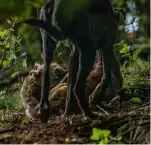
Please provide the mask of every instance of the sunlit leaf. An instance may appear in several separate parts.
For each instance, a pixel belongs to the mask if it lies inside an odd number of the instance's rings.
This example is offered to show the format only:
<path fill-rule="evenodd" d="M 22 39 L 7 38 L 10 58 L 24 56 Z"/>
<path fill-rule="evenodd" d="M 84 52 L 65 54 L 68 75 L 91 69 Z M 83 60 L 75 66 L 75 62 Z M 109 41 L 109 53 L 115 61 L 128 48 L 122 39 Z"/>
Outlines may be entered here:
<path fill-rule="evenodd" d="M 3 37 L 7 35 L 8 35 L 9 31 L 7 30 L 3 30 L 5 31 L 0 31 L 0 36 Z"/>
<path fill-rule="evenodd" d="M 10 65 L 9 61 L 5 60 L 4 62 L 3 60 L 3 67 L 5 68 L 9 66 Z"/>
<path fill-rule="evenodd" d="M 6 43 L 5 46 L 5 48 L 10 48 L 10 43 Z"/>
<path fill-rule="evenodd" d="M 129 48 L 127 44 L 123 44 L 123 47 L 120 51 L 121 54 L 124 54 L 129 52 Z"/>
<path fill-rule="evenodd" d="M 27 66 L 27 64 L 26 59 L 23 59 L 23 63 L 22 64 L 25 69 Z"/>
<path fill-rule="evenodd" d="M 131 102 L 136 103 L 141 103 L 143 101 L 141 99 L 137 97 L 134 97 L 130 99 Z"/>
<path fill-rule="evenodd" d="M 11 78 L 12 78 L 18 75 L 18 71 L 16 73 L 15 71 L 12 75 L 11 73 Z"/>
<path fill-rule="evenodd" d="M 22 124 L 26 124 L 30 121 L 27 119 L 23 119 L 21 123 Z"/>
<path fill-rule="evenodd" d="M 8 19 L 7 22 L 8 24 L 12 25 L 12 21 Z"/>
<path fill-rule="evenodd" d="M 66 138 L 65 141 L 66 143 L 70 143 L 71 142 L 70 138 Z"/>
<path fill-rule="evenodd" d="M 0 41 L 0 46 L 3 46 L 4 44 L 4 42 Z"/>
<path fill-rule="evenodd" d="M 123 140 L 122 139 L 122 136 L 120 136 L 116 139 L 119 141 Z"/>

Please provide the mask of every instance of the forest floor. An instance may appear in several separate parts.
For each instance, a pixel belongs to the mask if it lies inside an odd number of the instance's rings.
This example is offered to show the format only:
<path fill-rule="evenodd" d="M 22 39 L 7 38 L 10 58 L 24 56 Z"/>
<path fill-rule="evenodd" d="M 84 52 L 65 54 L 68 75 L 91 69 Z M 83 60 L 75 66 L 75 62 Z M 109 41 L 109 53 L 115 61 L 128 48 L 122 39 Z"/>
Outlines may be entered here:
<path fill-rule="evenodd" d="M 66 117 L 57 116 L 51 117 L 47 124 L 43 124 L 39 121 L 35 121 L 27 120 L 22 112 L 15 111 L 11 111 L 10 116 L 6 119 L 4 124 L 0 126 L 0 143 L 11 144 L 34 144 L 32 143 L 47 144 L 78 143 L 86 143 L 90 144 L 95 143 L 99 143 L 99 141 L 105 141 L 105 131 L 104 134 L 94 141 L 91 137 L 96 133 L 92 130 L 95 128 L 102 130 L 107 130 L 112 132 L 108 137 L 107 143 L 146 143 L 150 144 L 150 118 L 149 111 L 150 113 L 150 108 L 149 104 L 143 104 L 145 105 L 135 107 L 124 112 L 118 112 L 106 114 L 102 114 L 100 119 L 96 120 L 87 120 L 81 115 L 74 115 Z"/>

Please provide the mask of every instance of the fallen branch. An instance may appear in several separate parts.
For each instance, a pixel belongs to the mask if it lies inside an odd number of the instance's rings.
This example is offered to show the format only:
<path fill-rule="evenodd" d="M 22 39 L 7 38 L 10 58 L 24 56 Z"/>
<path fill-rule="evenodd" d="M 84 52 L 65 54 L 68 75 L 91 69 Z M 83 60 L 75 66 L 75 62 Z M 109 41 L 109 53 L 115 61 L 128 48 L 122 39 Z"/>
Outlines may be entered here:
<path fill-rule="evenodd" d="M 0 134 L 8 132 L 11 132 L 15 130 L 13 127 L 9 127 L 11 128 L 1 128 L 0 130 Z"/>
<path fill-rule="evenodd" d="M 99 106 L 97 104 L 96 106 L 107 115 L 109 115 L 109 113 L 105 110 Z"/>
<path fill-rule="evenodd" d="M 147 106 L 151 103 L 149 102 L 147 103 L 142 105 L 134 108 L 124 110 L 128 112 L 129 111 L 130 111 L 142 108 L 143 107 Z"/>

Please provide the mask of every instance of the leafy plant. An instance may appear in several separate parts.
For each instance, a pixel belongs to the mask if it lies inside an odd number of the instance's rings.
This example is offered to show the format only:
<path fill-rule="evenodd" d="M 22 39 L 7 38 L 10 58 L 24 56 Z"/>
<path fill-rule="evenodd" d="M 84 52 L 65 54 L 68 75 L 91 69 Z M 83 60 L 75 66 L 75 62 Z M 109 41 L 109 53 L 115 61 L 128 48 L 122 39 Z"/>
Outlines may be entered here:
<path fill-rule="evenodd" d="M 11 68 L 12 70 L 11 75 L 10 73 L 9 77 L 12 78 L 18 75 L 22 69 L 23 67 L 24 69 L 27 65 L 26 60 L 26 53 L 23 53 L 22 50 L 21 42 L 22 38 L 21 37 L 16 35 L 15 32 L 15 26 L 18 22 L 17 18 L 14 18 L 14 20 L 11 16 L 11 18 L 7 20 L 7 23 L 11 26 L 7 29 L 3 30 L 0 31 L 0 71 L 2 72 L 4 70 Z"/>
<path fill-rule="evenodd" d="M 27 65 L 26 60 L 26 53 L 23 52 L 21 42 L 22 38 L 21 37 L 16 35 L 15 30 L 15 26 L 18 22 L 17 18 L 14 18 L 10 17 L 7 21 L 9 28 L 5 29 L 0 31 L 0 85 L 2 84 L 9 83 L 14 79 L 17 77 L 17 78 L 21 78 L 19 76 L 20 74 Z M 1 109 L 11 108 L 15 108 L 19 101 L 16 95 L 15 95 L 9 90 L 11 90 L 11 86 L 6 89 L 0 90 L 0 103 Z M 15 84 L 16 88 L 17 87 L 21 85 Z M 22 81 L 18 82 L 21 83 L 21 82 Z"/>
<path fill-rule="evenodd" d="M 109 137 L 111 133 L 111 131 L 109 130 L 104 130 L 106 129 L 100 130 L 102 129 L 93 128 L 92 132 L 92 136 L 90 137 L 92 141 L 93 140 L 98 142 L 98 144 L 108 144 L 110 142 Z"/>
<path fill-rule="evenodd" d="M 130 99 L 131 102 L 136 103 L 141 103 L 143 101 L 141 99 L 137 97 L 134 97 Z"/>
<path fill-rule="evenodd" d="M 91 137 L 89 138 L 92 140 L 98 143 L 98 144 L 102 144 L 117 143 L 122 143 L 121 140 L 122 140 L 122 136 L 118 136 L 118 138 L 113 138 L 111 135 L 111 131 L 107 129 L 103 129 L 93 128 Z"/>
<path fill-rule="evenodd" d="M 150 68 L 149 61 L 146 61 L 139 58 L 139 54 L 141 53 L 142 49 L 143 48 L 138 48 L 137 50 L 133 51 L 130 50 L 130 46 L 128 44 L 127 45 L 123 39 L 122 41 L 114 45 L 115 50 L 119 52 L 121 57 L 125 56 L 129 59 L 124 60 L 124 64 L 121 66 L 121 70 L 124 80 L 124 87 L 127 88 L 132 87 L 136 87 L 136 86 L 144 84 L 147 85 L 149 84 L 149 72 Z"/>
<path fill-rule="evenodd" d="M 13 109 L 11 108 L 15 109 L 13 108 L 19 108 L 19 104 L 20 106 L 19 101 L 18 95 L 17 97 L 16 95 L 11 93 L 12 92 L 7 92 L 4 90 L 5 91 L 0 91 L 0 109 Z"/>
<path fill-rule="evenodd" d="M 122 71 L 123 76 L 124 80 L 124 87 L 126 88 L 135 87 L 141 85 L 147 85 L 147 87 L 150 83 L 149 78 L 149 73 L 150 67 L 149 62 L 144 61 L 140 59 L 136 59 L 134 62 L 130 63 L 130 65 L 126 67 L 123 68 Z"/>

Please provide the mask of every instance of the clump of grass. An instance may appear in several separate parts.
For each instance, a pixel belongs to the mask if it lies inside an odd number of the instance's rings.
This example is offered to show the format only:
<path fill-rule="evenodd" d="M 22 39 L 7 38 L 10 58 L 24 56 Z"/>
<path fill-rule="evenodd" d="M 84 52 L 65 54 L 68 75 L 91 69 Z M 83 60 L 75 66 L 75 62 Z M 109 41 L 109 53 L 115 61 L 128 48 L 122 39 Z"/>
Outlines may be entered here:
<path fill-rule="evenodd" d="M 134 87 L 142 85 L 148 86 L 150 83 L 149 78 L 149 74 L 150 66 L 149 61 L 145 61 L 138 58 L 137 59 L 133 61 L 126 67 L 124 67 L 124 69 L 122 71 L 123 76 L 124 80 L 124 88 Z"/>
<path fill-rule="evenodd" d="M 4 90 L 5 91 L 0 91 L 0 107 L 1 111 L 3 109 L 18 109 L 20 107 L 20 103 L 19 98 L 18 96 L 10 92 L 8 92 Z"/>

